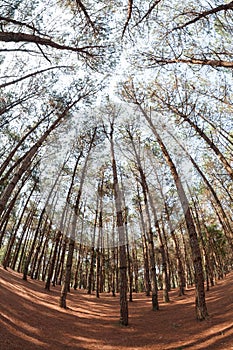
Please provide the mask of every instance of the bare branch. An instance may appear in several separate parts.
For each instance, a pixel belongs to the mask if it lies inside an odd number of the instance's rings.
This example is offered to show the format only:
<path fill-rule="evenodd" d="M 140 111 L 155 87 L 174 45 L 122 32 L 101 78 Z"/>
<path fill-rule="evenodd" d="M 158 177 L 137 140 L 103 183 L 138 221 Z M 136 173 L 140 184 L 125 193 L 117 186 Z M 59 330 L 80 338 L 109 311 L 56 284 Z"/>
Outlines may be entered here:
<path fill-rule="evenodd" d="M 162 0 L 156 0 L 151 6 L 142 18 L 136 23 L 134 27 L 135 27 L 141 23 L 145 18 L 149 16 L 154 9 L 161 1 Z"/>
<path fill-rule="evenodd" d="M 80 7 L 81 10 L 84 14 L 87 20 L 87 23 L 90 24 L 94 32 L 96 32 L 96 28 L 94 23 L 91 19 L 88 13 L 86 8 L 80 0 L 76 0 L 77 6 Z"/>
<path fill-rule="evenodd" d="M 33 43 L 37 45 L 42 45 L 51 47 L 60 50 L 66 50 L 75 52 L 79 52 L 87 55 L 93 57 L 93 54 L 88 51 L 88 49 L 99 48 L 103 47 L 101 46 L 93 46 L 79 47 L 75 47 L 64 45 L 59 44 L 49 39 L 43 38 L 39 36 L 30 34 L 23 33 L 9 32 L 0 32 L 0 41 L 7 42 L 26 42 Z"/>
<path fill-rule="evenodd" d="M 128 12 L 127 17 L 122 33 L 122 37 L 123 39 L 126 30 L 128 26 L 132 15 L 133 1 L 134 0 L 128 0 Z"/>
<path fill-rule="evenodd" d="M 22 26 L 26 27 L 30 29 L 35 33 L 39 33 L 38 34 L 46 36 L 46 35 L 42 33 L 32 25 L 16 20 L 12 19 L 8 17 L 5 17 L 0 15 L 0 21 L 4 21 L 10 23 L 11 23 Z"/>
<path fill-rule="evenodd" d="M 181 29 L 200 20 L 200 19 L 205 18 L 212 14 L 215 14 L 221 11 L 225 11 L 228 10 L 233 9 L 233 1 L 229 2 L 231 3 L 221 5 L 217 7 L 210 10 L 208 10 L 198 14 L 197 13 L 193 13 L 197 16 L 191 20 L 187 22 L 182 25 L 178 26 L 172 29 L 174 30 Z"/>
<path fill-rule="evenodd" d="M 51 63 L 51 61 L 46 55 L 38 43 L 36 44 L 39 50 L 42 54 L 45 59 L 50 63 Z"/>
<path fill-rule="evenodd" d="M 153 67 L 157 64 L 165 65 L 169 64 L 180 63 L 191 64 L 202 65 L 202 66 L 206 65 L 214 67 L 218 67 L 233 68 L 233 62 L 229 61 L 221 60 L 203 59 L 199 59 L 193 58 L 189 59 L 175 58 L 173 59 L 157 57 L 153 56 L 154 55 L 145 54 L 150 61 L 152 61 L 152 62 L 149 66 L 149 67 Z"/>
<path fill-rule="evenodd" d="M 16 83 L 28 78 L 39 74 L 50 70 L 64 68 L 69 68 L 69 66 L 53 66 L 55 67 L 51 67 L 38 71 L 34 72 L 17 79 L 0 85 L 0 88 L 2 88 Z"/>

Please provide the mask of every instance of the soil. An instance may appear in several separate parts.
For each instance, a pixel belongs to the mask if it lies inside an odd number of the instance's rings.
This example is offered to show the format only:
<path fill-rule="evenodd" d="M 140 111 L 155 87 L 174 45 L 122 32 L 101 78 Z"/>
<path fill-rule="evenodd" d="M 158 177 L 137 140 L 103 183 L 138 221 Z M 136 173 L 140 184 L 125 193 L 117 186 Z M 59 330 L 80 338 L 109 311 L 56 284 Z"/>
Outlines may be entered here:
<path fill-rule="evenodd" d="M 160 311 L 151 311 L 151 300 L 142 293 L 134 294 L 134 301 L 129 304 L 129 326 L 125 327 L 119 325 L 119 296 L 114 297 L 104 292 L 97 301 L 96 295 L 87 295 L 85 290 L 70 291 L 67 300 L 68 309 L 62 309 L 58 306 L 60 287 L 51 287 L 51 292 L 45 291 L 43 282 L 30 279 L 26 281 L 22 280 L 22 275 L 9 269 L 7 271 L 0 267 L 0 350 L 39 350 L 43 349 L 58 350 L 149 350 L 215 349 L 224 350 L 233 348 L 233 273 L 229 273 L 224 280 L 220 280 L 206 295 L 209 316 L 207 320 L 200 322 L 195 319 L 194 294 L 194 288 L 189 288 L 184 297 L 179 297 L 176 289 L 170 293 L 171 302 L 167 303 L 162 303 L 162 291 L 159 291 L 160 301 Z"/>

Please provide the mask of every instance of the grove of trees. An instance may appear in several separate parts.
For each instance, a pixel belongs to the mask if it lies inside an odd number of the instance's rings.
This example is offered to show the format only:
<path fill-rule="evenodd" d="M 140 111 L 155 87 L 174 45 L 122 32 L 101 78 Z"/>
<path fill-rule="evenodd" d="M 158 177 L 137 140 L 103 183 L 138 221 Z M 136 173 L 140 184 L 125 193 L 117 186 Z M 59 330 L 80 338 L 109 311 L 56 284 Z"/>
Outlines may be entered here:
<path fill-rule="evenodd" d="M 128 302 L 132 302 L 134 293 L 143 292 L 151 299 L 151 308 L 155 313 L 159 310 L 158 291 L 162 289 L 165 302 L 169 302 L 169 291 L 176 287 L 182 296 L 188 286 L 196 286 L 195 311 L 197 320 L 205 320 L 209 315 L 204 294 L 233 268 L 233 97 L 232 84 L 233 54 L 232 50 L 233 20 L 233 1 L 203 1 L 199 2 L 170 0 L 144 1 L 40 0 L 33 2 L 15 0 L 11 2 L 2 1 L 0 20 L 0 261 L 5 269 L 10 268 L 22 273 L 23 279 L 39 279 L 44 281 L 46 290 L 61 284 L 60 307 L 67 308 L 69 288 L 84 289 L 100 298 L 103 292 L 120 295 L 120 324 L 127 326 L 129 321 Z"/>

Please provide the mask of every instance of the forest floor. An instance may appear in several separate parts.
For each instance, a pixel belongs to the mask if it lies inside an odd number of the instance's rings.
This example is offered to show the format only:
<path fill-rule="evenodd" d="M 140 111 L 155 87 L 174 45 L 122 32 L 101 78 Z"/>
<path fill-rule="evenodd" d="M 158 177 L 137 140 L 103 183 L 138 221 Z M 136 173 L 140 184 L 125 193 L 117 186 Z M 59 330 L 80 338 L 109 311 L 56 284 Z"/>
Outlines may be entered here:
<path fill-rule="evenodd" d="M 194 288 L 187 289 L 185 296 L 179 297 L 176 289 L 170 293 L 171 302 L 166 304 L 161 301 L 162 297 L 160 293 L 160 310 L 156 312 L 151 310 L 151 303 L 150 298 L 141 293 L 134 296 L 134 301 L 129 304 L 129 327 L 123 327 L 119 325 L 119 298 L 103 293 L 98 301 L 94 295 L 88 295 L 84 290 L 70 291 L 67 300 L 68 310 L 61 309 L 58 305 L 59 297 L 59 287 L 52 287 L 50 292 L 44 291 L 44 283 L 29 279 L 23 282 L 22 275 L 11 270 L 6 271 L 0 266 L 0 350 L 95 350 L 146 350 L 217 349 L 221 350 L 233 349 L 233 273 L 228 274 L 225 279 L 218 282 L 206 295 L 209 314 L 208 320 L 200 322 L 195 320 L 194 297 Z"/>

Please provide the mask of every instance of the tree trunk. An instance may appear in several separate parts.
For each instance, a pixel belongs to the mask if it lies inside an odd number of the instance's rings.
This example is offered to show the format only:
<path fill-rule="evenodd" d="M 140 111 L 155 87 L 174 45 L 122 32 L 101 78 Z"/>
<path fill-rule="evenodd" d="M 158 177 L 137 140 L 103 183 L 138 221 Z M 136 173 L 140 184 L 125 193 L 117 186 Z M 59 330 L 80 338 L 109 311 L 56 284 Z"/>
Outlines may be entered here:
<path fill-rule="evenodd" d="M 87 169 L 87 167 L 91 151 L 95 141 L 97 128 L 95 128 L 92 135 L 85 160 L 81 175 L 79 188 L 78 193 L 76 197 L 71 226 L 71 234 L 69 242 L 69 247 L 66 266 L 66 270 L 64 280 L 64 282 L 62 286 L 60 298 L 60 307 L 65 308 L 66 308 L 66 299 L 70 286 L 71 271 L 72 265 L 74 248 L 75 244 L 75 238 L 77 221 L 79 217 L 80 211 L 80 203 L 83 187 Z"/>
<path fill-rule="evenodd" d="M 200 249 L 197 235 L 190 208 L 189 203 L 182 184 L 174 163 L 173 162 L 162 140 L 153 124 L 151 119 L 146 113 L 143 109 L 139 103 L 138 106 L 150 126 L 152 131 L 154 134 L 163 154 L 166 161 L 169 167 L 174 180 L 181 203 L 183 210 L 188 233 L 192 255 L 195 274 L 196 300 L 195 298 L 196 308 L 196 316 L 198 320 L 207 319 L 208 315 L 205 298 L 204 279 L 203 269 Z"/>
<path fill-rule="evenodd" d="M 27 199 L 25 204 L 24 204 L 22 212 L 19 219 L 16 227 L 14 231 L 14 233 L 11 239 L 10 244 L 5 255 L 3 263 L 3 267 L 5 268 L 9 265 L 9 261 L 13 246 L 20 226 L 24 215 L 27 208 L 29 202 L 34 191 L 36 187 L 36 183 L 35 182 L 33 187 Z"/>
<path fill-rule="evenodd" d="M 127 268 L 126 247 L 126 243 L 124 225 L 122 210 L 122 196 L 118 180 L 117 167 L 115 158 L 115 154 L 113 136 L 113 123 L 111 124 L 110 141 L 111 151 L 112 165 L 113 177 L 114 193 L 114 197 L 116 210 L 117 222 L 117 226 L 119 246 L 120 268 L 120 324 L 126 326 L 128 325 L 128 315 L 127 286 Z"/>
<path fill-rule="evenodd" d="M 26 154 L 19 168 L 15 173 L 12 179 L 6 187 L 2 194 L 0 198 L 0 216 L 1 216 L 15 187 L 21 178 L 23 174 L 27 171 L 31 163 L 33 158 L 43 143 L 54 129 L 57 127 L 62 120 L 67 114 L 70 109 L 81 99 L 79 97 L 79 99 L 70 104 L 58 117 L 52 124 L 48 129 L 39 139 L 30 149 Z"/>
<path fill-rule="evenodd" d="M 193 122 L 189 117 L 182 112 L 180 112 L 178 108 L 165 101 L 164 99 L 160 97 L 155 93 L 154 92 L 154 96 L 155 96 L 165 104 L 168 108 L 169 109 L 176 114 L 186 121 L 205 141 L 217 156 L 218 158 L 222 163 L 225 169 L 230 176 L 233 181 L 233 170 L 231 166 L 220 150 L 200 127 Z"/>
<path fill-rule="evenodd" d="M 26 280 L 27 280 L 27 276 L 30 262 L 31 262 L 32 255 L 33 255 L 36 243 L 39 233 L 42 222 L 45 212 L 45 208 L 44 208 L 41 213 L 36 230 L 34 234 L 34 237 L 31 245 L 30 250 L 25 263 L 23 273 L 23 279 Z"/>
<path fill-rule="evenodd" d="M 154 240 L 151 221 L 151 217 L 149 209 L 148 196 L 148 192 L 149 192 L 145 174 L 143 170 L 140 158 L 131 132 L 128 127 L 127 131 L 134 153 L 136 161 L 137 169 L 139 173 L 140 177 L 140 182 L 142 189 L 143 196 L 145 208 L 146 222 L 146 231 L 147 235 L 149 252 L 150 272 L 151 283 L 152 301 L 152 308 L 154 311 L 159 310 L 158 295 L 158 291 L 156 271 L 155 257 Z"/>

